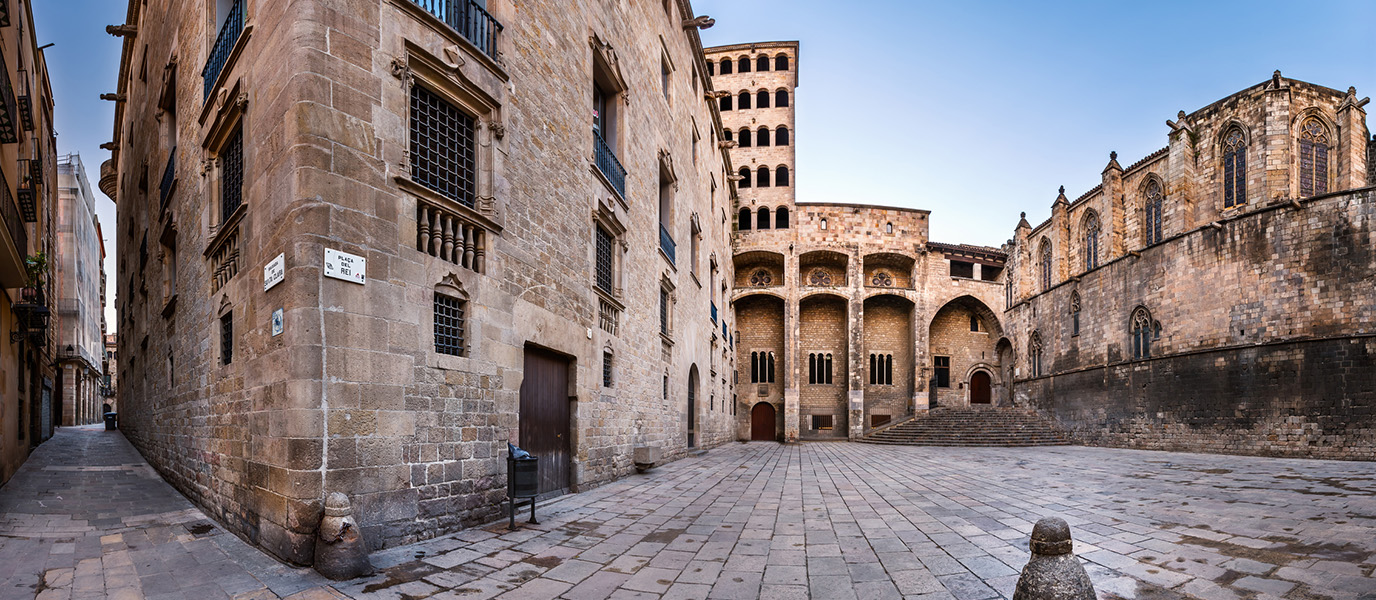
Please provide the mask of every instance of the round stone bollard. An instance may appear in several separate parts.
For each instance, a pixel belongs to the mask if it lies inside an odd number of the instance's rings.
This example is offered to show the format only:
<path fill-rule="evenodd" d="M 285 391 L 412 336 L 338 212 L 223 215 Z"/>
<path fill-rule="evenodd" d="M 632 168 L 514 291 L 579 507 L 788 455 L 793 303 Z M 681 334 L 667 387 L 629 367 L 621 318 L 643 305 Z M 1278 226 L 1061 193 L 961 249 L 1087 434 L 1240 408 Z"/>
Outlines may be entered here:
<path fill-rule="evenodd" d="M 318 530 L 314 558 L 314 568 L 324 576 L 333 580 L 346 580 L 370 574 L 373 569 L 368 559 L 367 546 L 355 521 L 351 515 L 350 501 L 344 493 L 334 492 L 328 495 L 325 502 L 325 512 Z"/>
<path fill-rule="evenodd" d="M 1038 521 L 1034 526 L 1029 546 L 1032 554 L 1017 583 L 1013 600 L 1096 600 L 1096 593 L 1087 573 L 1072 551 L 1072 541 L 1068 524 L 1059 517 L 1047 517 Z"/>

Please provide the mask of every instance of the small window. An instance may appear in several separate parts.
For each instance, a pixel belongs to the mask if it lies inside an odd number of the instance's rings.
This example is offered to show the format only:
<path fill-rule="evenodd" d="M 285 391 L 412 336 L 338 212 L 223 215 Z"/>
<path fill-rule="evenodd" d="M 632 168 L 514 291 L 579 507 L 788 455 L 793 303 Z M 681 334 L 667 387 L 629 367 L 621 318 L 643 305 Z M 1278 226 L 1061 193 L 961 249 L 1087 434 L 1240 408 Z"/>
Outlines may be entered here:
<path fill-rule="evenodd" d="M 752 95 L 747 91 L 741 91 L 737 97 L 738 103 L 738 108 L 741 110 L 751 109 Z"/>
<path fill-rule="evenodd" d="M 756 71 L 761 72 L 766 72 L 770 70 L 770 60 L 768 56 L 762 55 L 757 58 L 756 63 Z"/>
<path fill-rule="evenodd" d="M 788 208 L 784 206 L 780 206 L 776 211 L 775 216 L 775 228 L 780 229 L 789 229 L 789 217 L 790 217 Z M 782 167 L 780 168 L 784 171 L 778 176 L 781 178 L 785 177 L 782 173 L 786 173 L 786 168 Z"/>
<path fill-rule="evenodd" d="M 790 184 L 790 175 L 788 167 L 780 165 L 776 170 L 775 175 L 775 185 L 779 187 L 788 187 Z"/>
<path fill-rule="evenodd" d="M 723 139 L 726 141 L 734 141 L 734 135 L 731 129 L 723 129 Z"/>
<path fill-rule="evenodd" d="M 869 354 L 869 381 L 870 385 L 892 385 L 893 371 L 893 359 L 892 354 Z"/>
<path fill-rule="evenodd" d="M 232 312 L 228 312 L 220 317 L 220 335 L 221 365 L 228 365 L 232 363 L 233 359 L 233 344 L 234 336 L 233 329 Z"/>
<path fill-rule="evenodd" d="M 669 396 L 669 379 L 668 375 L 664 375 L 662 381 L 662 399 L 667 401 Z"/>
<path fill-rule="evenodd" d="M 733 62 L 729 59 L 723 59 L 720 64 L 721 70 L 721 74 L 724 75 L 733 74 Z"/>
<path fill-rule="evenodd" d="M 768 167 L 762 166 L 757 169 L 757 178 L 756 183 L 757 187 L 770 187 L 770 173 Z"/>
<path fill-rule="evenodd" d="M 729 95 L 725 95 L 719 99 L 719 111 L 729 111 L 733 110 L 733 97 Z"/>
<path fill-rule="evenodd" d="M 613 354 L 609 351 L 603 351 L 603 366 L 602 371 L 603 387 L 609 388 L 613 386 Z"/>
<path fill-rule="evenodd" d="M 756 95 L 756 108 L 770 108 L 770 93 L 766 90 L 760 90 Z"/>
<path fill-rule="evenodd" d="M 1030 375 L 1035 378 L 1043 375 L 1043 365 L 1042 358 L 1043 346 L 1039 333 L 1034 332 L 1029 342 L 1029 353 L 1028 351 Z"/>
<path fill-rule="evenodd" d="M 614 279 L 613 274 L 613 237 L 602 225 L 595 226 L 596 246 L 595 283 L 597 287 L 607 294 L 613 294 Z"/>
<path fill-rule="evenodd" d="M 886 233 L 891 234 L 892 234 L 894 230 L 893 225 L 890 221 L 889 223 L 886 223 L 885 229 Z"/>
<path fill-rule="evenodd" d="M 661 287 L 659 297 L 660 321 L 660 334 L 668 336 L 670 332 L 669 307 L 669 291 Z"/>
<path fill-rule="evenodd" d="M 458 298 L 435 292 L 434 297 L 434 322 L 435 352 L 455 356 L 464 356 L 464 331 L 466 302 Z"/>
<path fill-rule="evenodd" d="M 775 107 L 789 107 L 789 94 L 787 90 L 780 89 L 775 92 Z"/>
<path fill-rule="evenodd" d="M 950 357 L 942 356 L 936 356 L 934 359 L 934 373 L 936 381 L 936 386 L 942 388 L 950 388 Z"/>
<path fill-rule="evenodd" d="M 715 63 L 710 60 L 706 60 L 706 70 L 708 76 L 715 76 Z"/>
<path fill-rule="evenodd" d="M 738 183 L 738 188 L 743 189 L 751 187 L 751 175 L 752 173 L 749 167 L 742 166 L 738 173 L 741 178 Z"/>
<path fill-rule="evenodd" d="M 954 277 L 973 278 L 973 263 L 963 261 L 951 260 L 950 263 L 950 275 Z"/>
<path fill-rule="evenodd" d="M 820 431 L 833 430 L 833 415 L 811 415 L 812 419 L 812 429 Z"/>
<path fill-rule="evenodd" d="M 765 230 L 770 229 L 770 210 L 765 207 L 760 207 L 757 212 L 757 217 L 756 228 L 760 230 Z"/>
<path fill-rule="evenodd" d="M 784 54 L 780 54 L 775 57 L 774 71 L 785 71 L 789 70 L 789 57 Z"/>
<path fill-rule="evenodd" d="M 670 87 L 670 70 L 667 61 L 664 57 L 661 57 L 661 80 L 662 92 L 666 100 L 671 100 Z"/>
<path fill-rule="evenodd" d="M 739 133 L 738 144 L 740 148 L 747 148 L 752 146 L 752 135 L 750 129 L 741 129 Z"/>
<path fill-rule="evenodd" d="M 765 127 L 760 127 L 756 133 L 756 145 L 760 147 L 766 147 L 770 145 L 770 140 L 769 129 Z"/>
<path fill-rule="evenodd" d="M 738 230 L 743 231 L 747 231 L 751 229 L 751 212 L 749 208 L 742 207 L 739 212 L 738 225 Z"/>
<path fill-rule="evenodd" d="M 828 228 L 828 221 L 826 218 L 822 218 L 821 220 L 820 218 L 820 229 L 823 230 L 827 230 Z"/>
<path fill-rule="evenodd" d="M 749 58 L 744 56 L 739 59 L 737 64 L 739 73 L 746 73 L 751 72 L 751 62 Z"/>
<path fill-rule="evenodd" d="M 980 332 L 981 330 L 979 317 L 975 314 L 972 313 L 969 317 L 970 331 L 973 332 Z"/>
<path fill-rule="evenodd" d="M 1078 292 L 1073 292 L 1071 296 L 1070 305 L 1070 312 L 1072 320 L 1072 336 L 1078 336 L 1080 333 L 1080 324 L 1081 302 Z"/>
<path fill-rule="evenodd" d="M 1151 357 L 1151 345 L 1152 339 L 1159 336 L 1159 328 L 1154 326 L 1150 314 L 1145 308 L 1139 307 L 1133 313 L 1131 325 L 1131 336 L 1134 359 L 1145 359 Z"/>
<path fill-rule="evenodd" d="M 789 128 L 781 126 L 775 130 L 774 142 L 776 146 L 786 146 L 790 145 L 789 132 Z"/>
<path fill-rule="evenodd" d="M 809 353 L 809 384 L 818 385 L 830 384 L 833 383 L 833 356 L 829 353 Z"/>

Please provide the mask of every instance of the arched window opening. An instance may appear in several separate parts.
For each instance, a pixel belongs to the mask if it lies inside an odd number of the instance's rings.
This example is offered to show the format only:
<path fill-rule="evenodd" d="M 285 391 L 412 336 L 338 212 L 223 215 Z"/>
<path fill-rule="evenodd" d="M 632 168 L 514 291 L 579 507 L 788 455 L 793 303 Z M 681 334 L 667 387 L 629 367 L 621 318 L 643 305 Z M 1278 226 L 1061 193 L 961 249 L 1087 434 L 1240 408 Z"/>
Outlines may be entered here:
<path fill-rule="evenodd" d="M 752 136 L 749 129 L 742 129 L 739 133 L 738 145 L 743 148 L 752 147 Z"/>
<path fill-rule="evenodd" d="M 768 91 L 764 90 L 759 90 L 756 95 L 756 108 L 770 108 L 770 95 Z"/>
<path fill-rule="evenodd" d="M 757 169 L 757 187 L 771 187 L 769 168 L 762 166 Z"/>
<path fill-rule="evenodd" d="M 817 384 L 818 369 L 817 364 L 817 354 L 813 353 L 810 353 L 808 359 L 808 384 Z"/>
<path fill-rule="evenodd" d="M 767 383 L 775 383 L 775 369 L 776 361 L 774 352 L 768 352 L 767 373 Z"/>
<path fill-rule="evenodd" d="M 751 170 L 747 167 L 741 167 L 739 171 L 740 180 L 738 183 L 738 189 L 751 188 Z"/>
<path fill-rule="evenodd" d="M 1152 339 L 1158 335 L 1159 327 L 1154 327 L 1150 314 L 1145 307 L 1139 307 L 1132 313 L 1131 326 L 1131 340 L 1134 359 L 1143 359 L 1150 358 L 1151 344 Z"/>
<path fill-rule="evenodd" d="M 1072 321 L 1072 336 L 1078 336 L 1080 333 L 1080 324 L 1081 300 L 1078 292 L 1073 292 L 1070 301 L 1070 313 Z"/>
<path fill-rule="evenodd" d="M 749 208 L 744 208 L 744 207 L 739 210 L 738 221 L 738 230 L 743 231 L 747 231 L 751 229 L 751 212 Z"/>
<path fill-rule="evenodd" d="M 781 89 L 775 92 L 775 101 L 774 103 L 775 107 L 789 107 L 789 94 L 787 90 Z"/>
<path fill-rule="evenodd" d="M 1086 271 L 1096 269 L 1099 265 L 1099 250 L 1100 224 L 1096 213 L 1091 211 L 1084 219 L 1082 246 L 1083 246 L 1083 264 Z"/>
<path fill-rule="evenodd" d="M 750 109 L 752 96 L 750 92 L 746 91 L 743 91 L 738 94 L 737 100 L 739 110 L 742 110 Z"/>
<path fill-rule="evenodd" d="M 1317 117 L 1308 117 L 1300 127 L 1300 197 L 1308 197 L 1326 193 L 1328 189 L 1328 146 L 1327 129 Z"/>
<path fill-rule="evenodd" d="M 723 59 L 720 64 L 721 70 L 721 74 L 728 75 L 733 73 L 733 62 L 729 59 Z"/>
<path fill-rule="evenodd" d="M 770 70 L 770 61 L 768 56 L 762 55 L 757 58 L 756 63 L 756 71 L 761 72 L 766 72 Z"/>
<path fill-rule="evenodd" d="M 781 126 L 775 130 L 775 145 L 780 146 L 786 146 L 790 145 L 789 132 L 789 128 Z"/>
<path fill-rule="evenodd" d="M 707 76 L 715 76 L 715 64 L 712 60 L 707 60 L 706 63 Z"/>
<path fill-rule="evenodd" d="M 762 230 L 770 229 L 770 209 L 764 207 L 760 207 L 757 212 L 757 229 Z"/>
<path fill-rule="evenodd" d="M 828 229 L 828 221 L 825 217 L 820 220 L 820 229 L 824 231 Z"/>
<path fill-rule="evenodd" d="M 781 187 L 786 187 L 790 185 L 789 175 L 790 177 L 789 169 L 785 166 L 781 165 L 776 170 L 775 185 Z"/>
<path fill-rule="evenodd" d="M 1038 332 L 1034 332 L 1029 342 L 1029 350 L 1028 352 L 1030 377 L 1038 377 L 1043 375 L 1042 353 L 1043 349 L 1042 341 Z"/>
<path fill-rule="evenodd" d="M 1163 200 L 1162 186 L 1158 180 L 1153 179 L 1148 182 L 1145 191 L 1145 213 L 1146 241 L 1148 246 L 1160 243 L 1163 238 L 1162 212 Z"/>
<path fill-rule="evenodd" d="M 757 383 L 760 381 L 759 354 L 758 352 L 751 352 L 751 374 L 750 383 Z"/>
<path fill-rule="evenodd" d="M 885 227 L 886 233 L 891 234 L 893 233 L 894 229 L 892 222 L 887 222 Z"/>
<path fill-rule="evenodd" d="M 788 208 L 784 206 L 780 206 L 776 211 L 775 216 L 775 227 L 778 229 L 789 229 L 789 212 Z"/>
<path fill-rule="evenodd" d="M 1246 204 L 1246 139 L 1241 129 L 1234 126 L 1224 137 L 1224 208 Z"/>
<path fill-rule="evenodd" d="M 1040 278 L 1042 291 L 1044 292 L 1050 289 L 1052 285 L 1052 266 L 1053 264 L 1051 243 L 1045 238 L 1043 238 L 1040 247 Z"/>
<path fill-rule="evenodd" d="M 833 384 L 833 357 L 831 353 L 827 353 L 825 356 L 825 367 L 824 372 L 826 384 Z"/>
<path fill-rule="evenodd" d="M 719 98 L 719 111 L 729 111 L 733 110 L 733 97 L 729 95 Z"/>
<path fill-rule="evenodd" d="M 770 136 L 768 128 L 764 127 L 760 127 L 756 133 L 756 138 L 757 146 L 762 147 L 766 147 L 770 145 Z"/>
<path fill-rule="evenodd" d="M 751 62 L 749 57 L 742 56 L 739 59 L 737 64 L 739 73 L 746 73 L 751 72 Z"/>
<path fill-rule="evenodd" d="M 724 129 L 722 134 L 725 141 L 733 141 L 734 137 L 732 130 L 728 129 Z"/>
<path fill-rule="evenodd" d="M 779 71 L 787 71 L 789 68 L 789 57 L 784 54 L 780 54 L 775 57 L 775 63 L 774 70 Z"/>

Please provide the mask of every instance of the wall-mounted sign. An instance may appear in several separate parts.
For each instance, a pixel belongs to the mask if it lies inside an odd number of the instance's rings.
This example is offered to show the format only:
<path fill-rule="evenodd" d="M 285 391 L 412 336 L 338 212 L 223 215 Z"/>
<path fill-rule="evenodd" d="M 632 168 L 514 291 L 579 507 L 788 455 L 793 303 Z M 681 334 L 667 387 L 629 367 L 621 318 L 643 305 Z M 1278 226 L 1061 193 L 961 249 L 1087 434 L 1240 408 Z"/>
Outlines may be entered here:
<path fill-rule="evenodd" d="M 271 334 L 274 338 L 283 332 L 283 308 L 277 308 L 272 312 L 271 323 Z"/>
<path fill-rule="evenodd" d="M 280 254 L 264 267 L 264 292 L 285 280 L 284 258 L 284 254 Z"/>
<path fill-rule="evenodd" d="M 325 248 L 325 276 L 361 284 L 366 284 L 366 259 L 362 257 L 331 249 Z"/>

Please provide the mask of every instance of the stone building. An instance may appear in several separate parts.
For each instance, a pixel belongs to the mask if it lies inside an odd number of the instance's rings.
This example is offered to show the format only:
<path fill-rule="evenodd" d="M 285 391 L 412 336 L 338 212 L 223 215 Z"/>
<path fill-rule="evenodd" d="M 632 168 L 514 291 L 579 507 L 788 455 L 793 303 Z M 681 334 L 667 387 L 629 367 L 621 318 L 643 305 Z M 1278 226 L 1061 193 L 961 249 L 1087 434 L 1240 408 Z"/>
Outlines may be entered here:
<path fill-rule="evenodd" d="M 118 381 L 118 356 L 116 334 L 105 334 L 104 339 L 104 358 L 102 365 L 104 374 L 103 393 L 105 397 L 103 401 L 110 406 L 111 410 L 119 410 L 116 401 Z"/>
<path fill-rule="evenodd" d="M 26 459 L 33 448 L 51 436 L 55 423 L 54 391 L 54 337 L 48 321 L 55 310 L 49 261 L 53 257 L 56 207 L 56 142 L 53 130 L 53 101 L 45 57 L 35 40 L 33 15 L 29 3 L 7 3 L 0 12 L 0 223 L 0 289 L 0 320 L 6 343 L 0 343 L 0 484 L 8 480 Z"/>
<path fill-rule="evenodd" d="M 580 491 L 634 472 L 633 449 L 657 446 L 667 460 L 734 439 L 732 318 L 715 310 L 716 292 L 734 277 L 728 213 L 735 204 L 729 151 L 719 145 L 720 120 L 697 31 L 711 20 L 695 16 L 687 0 L 627 5 L 399 0 L 366 3 L 248 0 L 130 0 L 126 23 L 109 29 L 124 38 L 112 159 L 102 171 L 101 189 L 118 199 L 118 273 L 121 428 L 166 479 L 232 530 L 288 561 L 309 564 L 323 494 L 343 490 L 373 547 L 404 543 L 494 518 L 506 496 L 506 443 L 513 442 L 541 457 L 542 492 Z"/>
<path fill-rule="evenodd" d="M 1345 92 L 1284 77 L 1278 71 L 1270 79 L 1169 122 L 1168 145 L 1123 168 L 1113 153 L 1102 172 L 1102 183 L 1072 201 L 1062 192 L 1053 202 L 1051 219 L 1034 227 L 1023 218 L 1010 243 L 1006 298 L 1006 339 L 998 342 L 1015 355 L 1014 402 L 1035 407 L 1056 418 L 1082 443 L 1160 449 L 1372 460 L 1376 455 L 1376 417 L 1370 409 L 1376 393 L 1376 269 L 1372 148 L 1362 100 L 1351 87 Z"/>
<path fill-rule="evenodd" d="M 71 154 L 57 158 L 58 192 L 56 251 L 53 257 L 54 293 L 57 305 L 55 317 L 58 349 L 55 405 L 59 408 L 55 421 L 66 427 L 101 422 L 104 404 L 102 359 L 104 352 L 104 303 L 103 246 L 93 193 L 79 155 Z"/>
<path fill-rule="evenodd" d="M 736 391 L 732 410 L 739 439 L 770 440 L 853 438 L 930 407 L 990 403 L 1003 395 L 1006 378 L 995 343 L 1001 336 L 1000 316 L 992 308 L 1000 306 L 1005 255 L 1000 249 L 928 241 L 928 211 L 841 203 L 798 203 L 793 194 L 800 176 L 794 165 L 796 89 L 799 82 L 798 43 L 789 41 L 731 45 L 707 48 L 707 62 L 722 119 L 722 137 L 732 149 L 739 200 L 732 214 L 734 285 L 722 288 L 737 318 Z"/>

